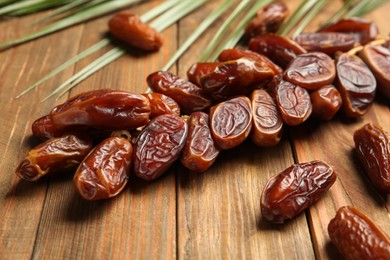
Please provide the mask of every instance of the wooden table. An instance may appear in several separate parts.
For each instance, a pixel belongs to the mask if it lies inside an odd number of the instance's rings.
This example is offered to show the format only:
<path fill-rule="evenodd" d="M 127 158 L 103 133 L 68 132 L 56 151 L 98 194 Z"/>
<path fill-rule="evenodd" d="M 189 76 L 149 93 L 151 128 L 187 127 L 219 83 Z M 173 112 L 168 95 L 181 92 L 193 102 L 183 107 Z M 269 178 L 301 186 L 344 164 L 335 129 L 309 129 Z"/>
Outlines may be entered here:
<path fill-rule="evenodd" d="M 13 172 L 27 151 L 39 142 L 31 136 L 31 123 L 37 118 L 48 113 L 53 106 L 65 101 L 67 97 L 41 102 L 55 87 L 109 48 L 82 61 L 51 79 L 35 90 L 19 99 L 14 99 L 21 91 L 66 60 L 100 40 L 106 31 L 108 15 L 0 53 L 0 158 L 0 259 L 239 259 L 339 259 L 340 255 L 329 241 L 326 227 L 340 206 L 353 205 L 371 217 L 386 233 L 390 235 L 389 202 L 378 194 L 368 181 L 354 155 L 352 135 L 355 129 L 370 121 L 390 130 L 389 100 L 376 102 L 368 113 L 362 118 L 351 120 L 338 116 L 330 122 L 311 121 L 300 126 L 286 129 L 281 143 L 275 148 L 258 148 L 248 141 L 236 149 L 222 152 L 214 166 L 205 173 L 192 173 L 176 163 L 164 176 L 153 182 L 148 183 L 132 177 L 127 188 L 117 198 L 101 201 L 86 201 L 77 194 L 72 181 L 72 174 L 48 178 L 32 183 L 20 180 Z M 338 180 L 322 199 L 303 214 L 283 225 L 272 225 L 262 218 L 260 211 L 260 195 L 267 180 L 295 162 L 305 162 L 316 159 L 321 159 L 333 165 L 338 174 Z M 117 88 L 139 93 L 146 91 L 145 79 L 149 73 L 159 70 L 209 12 L 217 6 L 218 1 L 211 1 L 206 5 L 164 32 L 165 44 L 158 53 L 143 55 L 128 54 L 89 78 L 71 91 L 68 97 L 84 91 L 102 88 Z M 18 19 L 0 21 L 0 43 L 38 28 L 29 25 L 44 14 L 40 13 Z M 171 71 L 184 76 L 187 69 L 197 58 L 222 22 L 221 19 L 197 41 Z M 376 21 L 382 33 L 389 35 L 388 17 L 389 3 L 368 16 Z M 332 1 L 314 21 L 309 29 L 314 29 L 322 21 L 340 7 L 340 2 Z M 156 5 L 154 1 L 127 9 L 140 15 Z M 290 7 L 298 6 L 298 0 L 288 0 Z"/>

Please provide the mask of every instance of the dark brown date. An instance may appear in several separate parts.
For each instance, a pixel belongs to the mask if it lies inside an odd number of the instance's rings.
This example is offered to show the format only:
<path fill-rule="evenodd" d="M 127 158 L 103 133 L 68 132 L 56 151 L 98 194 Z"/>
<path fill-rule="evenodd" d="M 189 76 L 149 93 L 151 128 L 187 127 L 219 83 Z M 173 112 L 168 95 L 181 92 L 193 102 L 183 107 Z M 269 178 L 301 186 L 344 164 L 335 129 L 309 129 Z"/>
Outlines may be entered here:
<path fill-rule="evenodd" d="M 350 206 L 346 206 L 339 208 L 335 217 L 330 222 L 328 226 L 328 233 L 332 242 L 347 260 L 357 260 L 380 259 L 390 259 L 390 240 L 374 223 L 371 219 L 357 209 Z"/>
<path fill-rule="evenodd" d="M 321 88 L 311 93 L 310 96 L 312 104 L 313 109 L 312 114 L 313 116 L 323 120 L 331 120 L 339 110 L 342 105 L 342 99 L 340 94 L 338 90 L 332 85 L 321 87 Z"/>
<path fill-rule="evenodd" d="M 358 117 L 364 115 L 370 108 L 374 100 L 376 89 L 376 81 L 374 76 L 368 67 L 360 58 L 355 55 L 344 53 L 337 58 L 336 65 L 337 74 L 336 79 L 336 85 L 343 99 L 343 105 L 342 109 L 345 115 L 349 117 Z"/>
<path fill-rule="evenodd" d="M 288 8 L 285 4 L 281 2 L 272 3 L 260 9 L 257 13 L 256 17 L 252 19 L 246 28 L 245 33 L 246 37 L 250 38 L 261 35 L 269 33 L 275 33 L 279 28 L 285 19 L 289 14 Z"/>
<path fill-rule="evenodd" d="M 204 76 L 209 74 L 213 72 L 220 64 L 219 62 L 199 62 L 194 64 L 193 64 L 187 72 L 187 76 L 188 80 L 198 86 L 201 86 L 201 80 Z"/>
<path fill-rule="evenodd" d="M 298 55 L 306 53 L 306 50 L 298 44 L 292 40 L 284 36 L 275 35 L 271 34 L 267 34 L 251 39 L 249 43 L 249 50 L 253 51 L 266 56 L 267 57 L 282 68 L 286 68 L 289 63 Z"/>
<path fill-rule="evenodd" d="M 207 97 L 202 89 L 196 85 L 190 82 L 168 72 L 159 71 L 151 74 L 147 77 L 147 82 L 149 87 L 154 91 L 168 96 L 175 100 L 179 105 L 181 109 L 183 114 L 190 114 L 195 111 L 202 111 L 208 109 L 212 103 L 211 99 Z"/>
<path fill-rule="evenodd" d="M 373 22 L 369 20 L 364 18 L 353 17 L 349 18 L 341 19 L 333 23 L 329 24 L 324 27 L 320 29 L 320 32 L 335 32 L 348 33 L 352 34 L 355 38 L 360 44 L 364 45 L 371 41 L 375 40 L 379 32 L 378 27 Z"/>
<path fill-rule="evenodd" d="M 319 200 L 322 195 L 331 187 L 336 180 L 337 176 L 333 169 L 329 165 L 322 161 L 312 161 L 312 162 L 297 164 L 291 166 L 269 180 L 263 190 L 261 198 L 261 211 L 263 216 L 269 221 L 275 223 L 284 223 L 285 221 L 293 218 Z"/>
<path fill-rule="evenodd" d="M 273 70 L 275 75 L 283 73 L 283 70 L 269 59 L 265 56 L 255 52 L 247 50 L 235 49 L 225 49 L 225 50 L 221 52 L 218 58 L 219 61 L 223 62 L 240 59 L 241 58 L 248 58 L 253 60 L 261 64 L 265 67 L 269 67 Z"/>
<path fill-rule="evenodd" d="M 46 175 L 63 172 L 68 169 L 78 166 L 78 165 L 90 151 L 93 147 L 92 139 L 88 135 L 74 134 L 68 134 L 61 137 L 50 139 L 32 149 L 26 156 L 16 169 L 15 173 L 21 178 L 28 181 L 35 181 Z"/>
<path fill-rule="evenodd" d="M 390 99 L 390 49 L 380 46 L 366 45 L 360 53 L 360 56 L 363 60 L 369 67 L 373 73 L 377 81 L 378 85 L 378 91 L 382 94 L 388 99 Z"/>
<path fill-rule="evenodd" d="M 48 139 L 56 137 L 63 135 L 65 131 L 63 130 L 56 129 L 53 124 L 51 120 L 50 115 L 46 115 L 34 121 L 32 125 L 32 132 L 35 137 L 42 139 Z"/>
<path fill-rule="evenodd" d="M 285 80 L 309 90 L 314 90 L 326 85 L 331 84 L 335 78 L 336 74 L 335 65 L 333 60 L 327 55 L 323 53 L 319 52 L 312 52 L 304 54 L 298 55 L 288 66 L 284 74 Z"/>
<path fill-rule="evenodd" d="M 253 92 L 251 96 L 252 111 L 253 119 L 253 125 L 250 136 L 252 140 L 257 146 L 264 147 L 269 147 L 274 146 L 279 143 L 282 135 L 283 127 L 283 120 L 275 102 L 267 91 L 263 89 L 258 89 Z"/>
<path fill-rule="evenodd" d="M 246 139 L 250 132 L 252 127 L 251 101 L 246 97 L 240 96 L 220 103 L 210 109 L 210 125 L 213 138 L 218 147 L 225 150 L 233 148 L 239 145 Z"/>
<path fill-rule="evenodd" d="M 186 143 L 182 152 L 181 157 L 181 163 L 187 168 L 193 171 L 198 172 L 203 172 L 207 170 L 214 163 L 216 159 L 219 154 L 220 150 L 215 144 L 211 134 L 209 123 L 209 117 L 207 113 L 201 112 L 193 112 L 187 121 L 189 128 Z"/>
<path fill-rule="evenodd" d="M 175 160 L 179 158 L 181 152 L 185 144 L 188 132 L 188 125 L 182 118 L 171 114 L 165 114 L 157 117 L 151 120 L 149 124 L 145 127 L 139 135 L 135 143 L 134 150 L 134 174 L 141 178 L 150 181 L 155 179 L 163 174 Z"/>
<path fill-rule="evenodd" d="M 151 110 L 149 101 L 144 96 L 123 91 L 117 90 L 101 89 L 103 90 L 95 90 L 82 93 L 68 100 L 63 104 L 56 107 L 51 111 L 50 115 L 53 125 L 58 129 L 64 129 L 76 126 L 87 126 L 98 129 L 105 130 L 114 130 L 133 129 L 144 125 L 148 123 Z"/>
<path fill-rule="evenodd" d="M 133 46 L 147 51 L 155 51 L 159 50 L 163 42 L 163 38 L 161 34 L 147 24 L 142 22 L 138 16 L 133 14 L 122 13 L 118 13 L 111 18 L 108 25 L 110 33 L 114 36 L 120 40 Z"/>
<path fill-rule="evenodd" d="M 131 167 L 131 162 L 133 149 L 131 144 L 127 139 L 118 137 L 111 137 L 106 139 L 93 149 L 83 161 L 78 168 L 74 176 L 74 182 L 77 189 L 83 198 L 90 200 L 96 200 L 110 198 L 115 196 L 121 192 L 127 183 L 129 174 Z"/>
<path fill-rule="evenodd" d="M 317 32 L 315 33 L 303 33 L 295 37 L 294 36 L 294 41 L 304 48 L 310 52 L 315 52 L 317 51 L 325 53 L 332 56 L 337 52 L 347 52 L 355 46 L 356 40 L 354 36 L 350 34 L 345 33 L 331 32 Z"/>
<path fill-rule="evenodd" d="M 354 135 L 355 149 L 367 175 L 374 186 L 381 192 L 386 194 L 390 194 L 390 133 L 382 129 L 381 127 L 369 123 L 355 131 Z"/>
<path fill-rule="evenodd" d="M 146 94 L 141 94 L 144 96 L 149 100 L 151 108 L 151 112 L 150 117 L 151 119 L 160 115 L 167 114 L 173 114 L 179 116 L 180 116 L 180 108 L 177 102 L 171 98 L 165 95 L 158 93 L 150 93 Z"/>
<path fill-rule="evenodd" d="M 241 59 L 224 62 L 217 66 L 213 72 L 203 76 L 201 80 L 201 85 L 204 91 L 216 100 L 225 100 L 233 96 L 242 95 L 247 95 L 252 92 L 254 87 L 256 87 L 260 84 L 270 81 L 275 74 L 272 68 L 268 65 L 262 62 L 258 62 L 248 58 L 239 58 Z"/>
<path fill-rule="evenodd" d="M 285 81 L 279 77 L 275 77 L 269 86 L 271 94 L 273 97 L 281 113 L 284 122 L 288 125 L 293 126 L 298 125 L 302 123 L 308 119 L 312 112 L 312 106 L 309 94 L 307 90 L 301 87 L 295 85 L 289 82 Z"/>

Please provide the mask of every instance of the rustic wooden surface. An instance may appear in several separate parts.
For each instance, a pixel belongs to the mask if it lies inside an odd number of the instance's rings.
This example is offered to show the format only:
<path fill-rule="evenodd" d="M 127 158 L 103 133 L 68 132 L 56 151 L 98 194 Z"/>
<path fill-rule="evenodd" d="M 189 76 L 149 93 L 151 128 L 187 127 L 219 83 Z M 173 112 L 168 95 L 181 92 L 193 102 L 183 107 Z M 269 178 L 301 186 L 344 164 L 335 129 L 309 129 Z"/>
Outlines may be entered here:
<path fill-rule="evenodd" d="M 217 8 L 219 1 L 210 1 L 206 5 L 164 32 L 165 43 L 160 52 L 146 55 L 137 55 L 133 52 L 122 57 L 79 85 L 66 97 L 40 102 L 46 95 L 67 78 L 109 48 L 88 58 L 50 80 L 29 94 L 19 99 L 14 99 L 23 89 L 66 60 L 99 40 L 106 31 L 108 16 L 97 19 L 0 53 L 0 159 L 0 259 L 248 259 L 340 259 L 327 234 L 327 225 L 340 206 L 353 205 L 371 217 L 386 233 L 390 235 L 389 201 L 378 194 L 365 177 L 354 155 L 352 135 L 354 130 L 369 121 L 375 122 L 390 130 L 389 101 L 379 100 L 364 118 L 353 120 L 347 120 L 339 115 L 329 123 L 312 120 L 302 126 L 286 129 L 283 140 L 277 147 L 268 149 L 256 148 L 249 140 L 236 149 L 222 152 L 214 166 L 202 174 L 190 172 L 177 163 L 161 178 L 150 184 L 132 177 L 128 186 L 118 197 L 110 200 L 91 202 L 83 200 L 76 192 L 72 180 L 72 174 L 44 179 L 35 183 L 24 182 L 14 175 L 14 170 L 27 151 L 38 143 L 31 135 L 30 125 L 35 119 L 49 112 L 53 106 L 62 102 L 69 96 L 88 90 L 102 88 L 118 88 L 140 93 L 146 90 L 145 78 L 148 74 L 161 68 L 178 47 L 213 8 Z M 303 162 L 315 159 L 322 159 L 333 165 L 339 177 L 335 184 L 321 200 L 303 214 L 284 225 L 272 225 L 263 219 L 260 212 L 260 197 L 262 189 L 269 178 L 296 162 Z M 16 19 L 0 21 L 0 43 L 37 28 L 29 25 L 43 13 Z M 197 58 L 222 21 L 221 19 L 200 38 L 170 71 L 184 75 L 186 70 Z M 377 22 L 382 33 L 388 36 L 390 29 L 386 17 L 390 3 L 368 16 Z M 340 3 L 332 1 L 308 28 L 313 29 L 330 14 L 340 7 Z M 151 2 L 127 9 L 141 15 L 157 3 Z M 290 7 L 297 6 L 298 0 L 288 0 Z"/>

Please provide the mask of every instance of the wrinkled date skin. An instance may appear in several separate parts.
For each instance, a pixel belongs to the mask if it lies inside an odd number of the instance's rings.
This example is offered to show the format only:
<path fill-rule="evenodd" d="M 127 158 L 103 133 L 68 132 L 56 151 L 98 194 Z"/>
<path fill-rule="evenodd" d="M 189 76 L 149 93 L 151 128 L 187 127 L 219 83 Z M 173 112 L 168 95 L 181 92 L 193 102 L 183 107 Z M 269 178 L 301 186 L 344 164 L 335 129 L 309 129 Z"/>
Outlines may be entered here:
<path fill-rule="evenodd" d="M 288 8 L 282 1 L 277 3 L 272 3 L 260 9 L 257 13 L 256 17 L 252 19 L 246 28 L 245 33 L 246 37 L 251 38 L 265 34 L 270 33 L 275 33 L 279 28 L 285 19 L 289 14 Z"/>
<path fill-rule="evenodd" d="M 275 223 L 284 223 L 285 221 L 293 218 L 319 200 L 322 195 L 331 187 L 336 180 L 337 176 L 333 169 L 329 165 L 322 161 L 312 161 L 312 162 L 297 164 L 291 166 L 279 174 L 271 178 L 267 183 L 263 190 L 261 198 L 261 211 L 263 216 L 269 221 Z"/>
<path fill-rule="evenodd" d="M 344 206 L 339 209 L 335 217 L 330 222 L 328 226 L 328 233 L 332 242 L 347 260 L 386 259 L 390 259 L 390 239 L 375 225 L 373 221 L 357 209 L 350 206 Z"/>
<path fill-rule="evenodd" d="M 306 53 L 306 50 L 298 44 L 292 40 L 286 37 L 277 35 L 267 34 L 251 39 L 248 46 L 249 50 L 253 51 L 266 56 L 267 57 L 282 68 L 286 68 L 289 63 L 298 55 Z"/>
<path fill-rule="evenodd" d="M 363 60 L 369 67 L 375 76 L 378 84 L 378 91 L 384 95 L 388 99 L 390 99 L 390 49 L 380 46 L 366 45 L 360 53 L 360 56 Z"/>
<path fill-rule="evenodd" d="M 239 58 L 241 59 L 224 62 L 217 66 L 213 72 L 203 76 L 201 80 L 201 85 L 204 91 L 216 100 L 225 100 L 233 96 L 242 95 L 247 95 L 251 93 L 254 87 L 257 87 L 257 85 L 271 80 L 275 74 L 272 68 L 268 65 L 262 62 L 258 62 L 248 58 Z"/>
<path fill-rule="evenodd" d="M 64 130 L 56 129 L 53 124 L 51 120 L 50 115 L 46 115 L 34 121 L 32 125 L 32 132 L 35 137 L 42 139 L 48 139 L 56 137 L 63 135 L 65 131 Z"/>
<path fill-rule="evenodd" d="M 211 99 L 207 97 L 202 89 L 196 85 L 190 82 L 168 72 L 159 71 L 151 74 L 147 77 L 147 82 L 149 87 L 154 91 L 168 96 L 175 100 L 179 105 L 181 109 L 183 114 L 190 114 L 195 111 L 202 111 L 208 109 L 212 103 Z"/>
<path fill-rule="evenodd" d="M 320 29 L 320 32 L 334 32 L 349 33 L 355 37 L 356 41 L 360 42 L 360 44 L 364 45 L 371 41 L 375 40 L 379 32 L 378 27 L 371 21 L 367 19 L 355 17 L 349 18 L 341 19 L 324 27 Z"/>
<path fill-rule="evenodd" d="M 355 149 L 366 173 L 374 186 L 381 192 L 385 194 L 390 194 L 390 133 L 375 125 L 369 123 L 355 131 L 354 135 Z"/>
<path fill-rule="evenodd" d="M 142 131 L 138 136 L 134 146 L 134 172 L 136 176 L 149 181 L 156 179 L 164 173 L 175 160 L 179 158 L 180 154 L 184 147 L 188 132 L 188 125 L 182 118 L 171 114 L 166 114 L 154 118 Z"/>
<path fill-rule="evenodd" d="M 322 52 L 327 54 L 331 56 L 335 55 L 336 52 L 346 52 L 353 48 L 355 45 L 356 40 L 354 36 L 350 34 L 345 33 L 329 32 L 317 32 L 315 33 L 303 33 L 293 38 L 293 40 L 308 51 L 311 52 Z"/>
<path fill-rule="evenodd" d="M 342 99 L 340 94 L 338 90 L 332 85 L 328 85 L 321 88 L 311 93 L 310 96 L 312 104 L 313 112 L 312 110 L 312 115 L 317 118 L 324 120 L 331 120 L 339 110 L 342 105 Z"/>
<path fill-rule="evenodd" d="M 293 126 L 298 125 L 302 123 L 308 119 L 312 112 L 312 105 L 309 94 L 307 90 L 301 87 L 295 85 L 289 82 L 285 81 L 279 77 L 275 77 L 269 86 L 271 94 L 273 97 L 281 113 L 284 122 L 288 125 Z"/>
<path fill-rule="evenodd" d="M 241 96 L 220 103 L 210 109 L 210 125 L 213 138 L 218 147 L 224 150 L 233 148 L 241 144 L 248 136 L 252 127 L 252 122 L 251 103 L 249 98 Z"/>
<path fill-rule="evenodd" d="M 194 63 L 187 72 L 187 76 L 188 80 L 198 86 L 201 86 L 201 80 L 204 76 L 209 74 L 213 72 L 220 64 L 220 62 L 201 62 L 203 63 L 197 62 L 199 63 Z"/>
<path fill-rule="evenodd" d="M 193 171 L 198 172 L 203 172 L 212 166 L 216 159 L 219 154 L 220 150 L 215 144 L 211 134 L 209 123 L 209 117 L 207 113 L 201 112 L 193 112 L 187 121 L 189 128 L 187 139 L 181 155 L 181 163 L 187 168 Z"/>
<path fill-rule="evenodd" d="M 78 191 L 82 197 L 88 200 L 96 200 L 110 198 L 115 196 L 120 193 L 128 182 L 128 178 L 131 167 L 131 161 L 133 149 L 131 144 L 127 139 L 118 137 L 111 137 L 106 139 L 93 149 L 83 161 L 77 170 L 74 177 L 74 182 Z"/>
<path fill-rule="evenodd" d="M 334 61 L 326 54 L 319 52 L 312 52 L 308 53 L 299 55 L 290 63 L 285 72 L 284 75 L 285 80 L 309 90 L 314 90 L 326 85 L 331 84 L 335 78 L 336 72 Z"/>
<path fill-rule="evenodd" d="M 336 77 L 336 85 L 343 99 L 343 107 L 342 107 L 344 114 L 348 117 L 358 117 L 366 114 L 374 101 L 376 90 L 376 81 L 373 74 L 365 63 L 360 58 L 355 55 L 344 53 L 339 56 L 336 63 L 337 76 Z"/>
<path fill-rule="evenodd" d="M 150 119 L 154 118 L 160 115 L 167 114 L 173 114 L 179 116 L 180 116 L 180 108 L 177 102 L 171 98 L 165 95 L 158 93 L 150 93 L 146 94 L 141 94 L 144 96 L 148 99 L 150 103 L 151 109 Z"/>
<path fill-rule="evenodd" d="M 283 73 L 283 70 L 269 59 L 265 56 L 252 51 L 247 50 L 235 49 L 224 49 L 226 50 L 222 51 L 218 57 L 218 61 L 223 62 L 240 59 L 241 58 L 248 58 L 253 60 L 260 64 L 264 67 L 270 67 L 273 71 L 275 75 Z"/>
<path fill-rule="evenodd" d="M 102 89 L 82 93 L 68 100 L 63 104 L 56 107 L 51 111 L 50 115 L 53 125 L 58 129 L 64 129 L 74 126 L 87 126 L 98 129 L 105 130 L 114 130 L 133 129 L 145 125 L 149 122 L 149 118 L 151 110 L 149 100 L 142 95 L 134 94 L 128 92 L 117 90 Z"/>
<path fill-rule="evenodd" d="M 35 181 L 46 175 L 62 172 L 68 169 L 78 166 L 80 162 L 84 159 L 94 146 L 92 140 L 88 135 L 74 134 L 69 134 L 56 138 L 50 139 L 33 148 L 26 156 L 24 160 L 20 163 L 15 172 L 22 179 L 29 181 Z"/>
<path fill-rule="evenodd" d="M 122 13 L 118 13 L 111 18 L 108 25 L 110 33 L 118 39 L 124 42 L 129 44 L 134 47 L 144 50 L 149 51 L 155 51 L 159 50 L 163 43 L 163 38 L 161 34 L 147 24 L 142 22 L 138 16 L 133 14 Z"/>
<path fill-rule="evenodd" d="M 250 136 L 252 140 L 257 146 L 264 147 L 271 147 L 277 145 L 281 139 L 282 134 L 283 130 L 283 120 L 279 112 L 276 104 L 270 95 L 266 90 L 262 89 L 258 89 L 253 92 L 251 96 L 251 100 L 253 120 L 253 125 Z"/>

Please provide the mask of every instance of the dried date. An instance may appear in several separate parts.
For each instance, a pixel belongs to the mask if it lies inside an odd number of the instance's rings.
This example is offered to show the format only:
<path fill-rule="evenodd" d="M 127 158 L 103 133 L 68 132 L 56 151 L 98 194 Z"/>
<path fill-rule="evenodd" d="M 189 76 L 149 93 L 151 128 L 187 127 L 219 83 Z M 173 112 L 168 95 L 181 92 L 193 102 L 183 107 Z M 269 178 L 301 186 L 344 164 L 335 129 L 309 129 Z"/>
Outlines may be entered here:
<path fill-rule="evenodd" d="M 47 140 L 34 148 L 30 151 L 16 169 L 15 173 L 21 178 L 28 181 L 35 181 L 46 175 L 63 172 L 68 169 L 78 166 L 79 164 L 90 151 L 93 147 L 92 139 L 89 136 L 80 134 L 67 134 L 60 137 Z"/>
<path fill-rule="evenodd" d="M 338 90 L 332 85 L 321 87 L 321 88 L 311 93 L 310 96 L 312 104 L 313 109 L 312 114 L 313 116 L 323 120 L 331 120 L 339 110 L 342 105 L 342 99 L 340 94 Z"/>
<path fill-rule="evenodd" d="M 121 192 L 127 183 L 129 174 L 131 167 L 131 161 L 133 149 L 131 144 L 127 139 L 118 137 L 111 137 L 106 139 L 93 149 L 83 161 L 77 169 L 73 180 L 78 191 L 82 197 L 88 200 L 96 200 L 110 198 L 115 196 Z"/>
<path fill-rule="evenodd" d="M 284 223 L 285 221 L 293 218 L 319 200 L 322 195 L 331 187 L 336 180 L 337 176 L 333 169 L 329 165 L 322 161 L 312 161 L 312 162 L 297 164 L 291 166 L 269 180 L 263 190 L 261 198 L 261 211 L 263 216 L 269 221 L 276 223 Z"/>
<path fill-rule="evenodd" d="M 163 43 L 163 39 L 161 34 L 147 24 L 142 22 L 138 16 L 133 14 L 122 13 L 118 13 L 111 18 L 108 25 L 110 33 L 114 36 L 120 40 L 133 46 L 147 51 L 155 51 L 159 50 Z"/>
<path fill-rule="evenodd" d="M 188 132 L 188 124 L 181 118 L 171 114 L 165 114 L 157 117 L 151 120 L 138 136 L 134 146 L 134 171 L 135 175 L 143 179 L 150 181 L 155 179 L 163 174 L 175 160 L 179 158 L 181 152 L 185 144 Z"/>
<path fill-rule="evenodd" d="M 46 115 L 46 116 L 41 117 L 34 121 L 32 125 L 32 132 L 34 136 L 39 138 L 42 139 L 48 139 L 56 137 L 63 135 L 65 131 L 63 130 L 56 129 L 53 124 L 51 120 L 50 115 Z"/>
<path fill-rule="evenodd" d="M 253 125 L 250 136 L 252 140 L 257 146 L 264 147 L 269 147 L 274 146 L 279 143 L 282 135 L 283 127 L 283 120 L 279 112 L 276 104 L 272 98 L 265 89 L 258 89 L 253 92 L 251 96 L 251 100 L 253 120 Z"/>
<path fill-rule="evenodd" d="M 179 116 L 180 116 L 180 108 L 177 102 L 171 98 L 165 95 L 158 93 L 150 93 L 146 94 L 141 94 L 144 96 L 148 99 L 150 103 L 151 109 L 150 119 L 151 119 L 160 115 L 167 114 L 173 114 Z"/>
<path fill-rule="evenodd" d="M 319 52 L 311 52 L 304 54 L 298 55 L 288 66 L 284 73 L 285 80 L 309 90 L 314 90 L 326 85 L 331 84 L 335 78 L 335 65 L 333 60 L 327 55 L 323 53 Z"/>
<path fill-rule="evenodd" d="M 225 150 L 233 148 L 239 145 L 246 139 L 250 132 L 252 127 L 251 101 L 246 97 L 240 96 L 220 103 L 210 109 L 210 125 L 213 138 L 218 147 Z"/>
<path fill-rule="evenodd" d="M 193 64 L 187 72 L 187 76 L 188 80 L 198 86 L 201 86 L 201 81 L 204 76 L 209 74 L 213 72 L 220 64 L 219 62 L 198 62 Z"/>
<path fill-rule="evenodd" d="M 189 127 L 188 134 L 184 148 L 181 155 L 181 163 L 187 168 L 193 171 L 198 172 L 203 172 L 207 170 L 214 163 L 216 159 L 219 154 L 220 150 L 215 144 L 211 134 L 209 123 L 209 115 L 203 112 L 193 112 L 187 121 Z"/>
<path fill-rule="evenodd" d="M 373 221 L 357 209 L 350 206 L 344 206 L 339 209 L 335 217 L 330 222 L 328 226 L 328 233 L 332 242 L 347 260 L 387 259 L 390 259 L 390 239 L 375 225 Z"/>
<path fill-rule="evenodd" d="M 384 130 L 380 127 L 369 123 L 355 131 L 354 135 L 355 149 L 367 175 L 374 186 L 381 192 L 386 194 L 390 194 L 390 133 Z"/>

